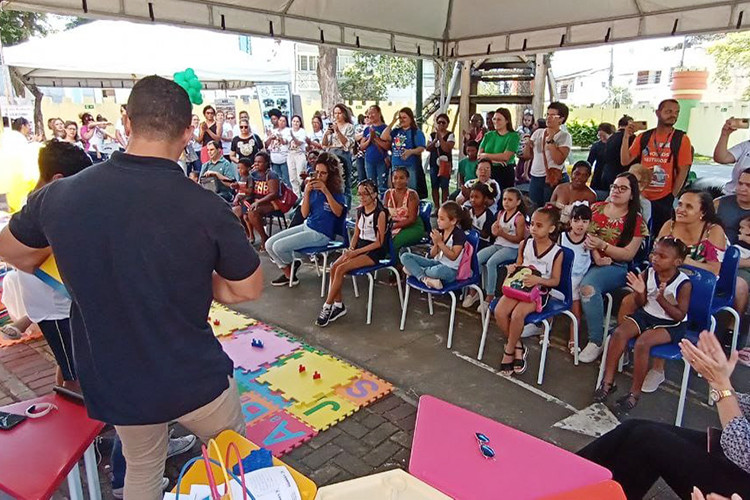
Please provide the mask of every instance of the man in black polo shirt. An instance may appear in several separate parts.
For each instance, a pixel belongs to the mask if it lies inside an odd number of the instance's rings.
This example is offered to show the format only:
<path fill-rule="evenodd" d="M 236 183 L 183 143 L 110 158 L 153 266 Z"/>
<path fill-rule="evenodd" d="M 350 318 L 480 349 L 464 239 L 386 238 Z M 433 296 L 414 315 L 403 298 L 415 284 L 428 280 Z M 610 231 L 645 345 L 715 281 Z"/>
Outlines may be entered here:
<path fill-rule="evenodd" d="M 161 482 L 167 450 L 167 423 L 176 419 L 204 441 L 229 428 L 244 433 L 244 424 L 231 362 L 212 333 L 207 317 L 211 299 L 230 304 L 258 298 L 263 285 L 258 256 L 249 246 L 242 226 L 223 200 L 186 178 L 176 161 L 191 138 L 191 106 L 187 93 L 173 82 L 153 75 L 135 84 L 127 105 L 131 134 L 126 153 L 115 152 L 110 160 L 55 182 L 32 194 L 23 210 L 16 214 L 0 235 L 0 257 L 24 271 L 34 271 L 52 250 L 73 302 L 71 317 L 74 357 L 89 416 L 117 426 L 127 464 L 124 498 L 147 500 L 162 498 Z"/>

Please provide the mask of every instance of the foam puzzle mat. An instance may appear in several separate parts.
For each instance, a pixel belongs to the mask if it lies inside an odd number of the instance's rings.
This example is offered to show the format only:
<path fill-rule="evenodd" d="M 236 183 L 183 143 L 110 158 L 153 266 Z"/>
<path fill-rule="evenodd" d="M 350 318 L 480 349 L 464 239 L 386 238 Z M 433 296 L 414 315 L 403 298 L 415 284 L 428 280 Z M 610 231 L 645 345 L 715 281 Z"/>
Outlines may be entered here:
<path fill-rule="evenodd" d="M 275 456 L 280 457 L 361 409 L 391 392 L 393 388 L 391 384 L 334 356 L 318 350 L 295 338 L 289 333 L 214 303 L 209 314 L 209 322 L 222 346 L 234 363 L 234 375 L 238 386 L 248 439 L 270 450 Z M 213 324 L 217 318 L 220 324 Z"/>

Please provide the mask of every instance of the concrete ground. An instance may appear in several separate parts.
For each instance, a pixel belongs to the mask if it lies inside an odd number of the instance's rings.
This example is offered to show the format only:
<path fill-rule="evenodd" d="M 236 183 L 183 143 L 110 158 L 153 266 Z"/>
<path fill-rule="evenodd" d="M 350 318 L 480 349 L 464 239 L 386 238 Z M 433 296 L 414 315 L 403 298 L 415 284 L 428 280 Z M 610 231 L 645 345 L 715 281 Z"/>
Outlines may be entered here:
<path fill-rule="evenodd" d="M 426 299 L 417 293 L 411 295 L 405 330 L 399 331 L 400 307 L 395 287 L 377 282 L 374 293 L 373 325 L 365 325 L 367 281 L 360 279 L 360 299 L 354 298 L 350 280 L 343 290 L 349 314 L 323 329 L 313 325 L 323 301 L 320 297 L 320 280 L 311 264 L 300 269 L 300 285 L 294 289 L 267 287 L 259 301 L 234 306 L 236 310 L 283 328 L 313 346 L 326 350 L 387 380 L 396 387 L 395 393 L 360 411 L 286 455 L 285 460 L 321 486 L 395 467 L 407 468 L 418 396 L 431 394 L 575 452 L 593 439 L 589 434 L 605 428 L 610 417 L 596 408 L 591 419 L 577 413 L 589 407 L 599 365 L 575 365 L 565 348 L 567 323 L 556 325 L 546 367 L 544 385 L 536 385 L 540 351 L 536 338 L 528 339 L 530 367 L 522 377 L 507 378 L 497 374 L 502 346 L 496 326 L 492 325 L 483 362 L 476 362 L 481 327 L 478 313 L 458 308 L 453 347 L 449 351 L 446 346 L 450 301 L 436 300 L 434 317 L 428 314 Z M 43 340 L 0 350 L 0 406 L 49 392 L 54 380 L 53 360 Z M 646 394 L 630 416 L 672 423 L 676 412 L 682 367 L 680 363 L 668 363 L 668 381 L 655 394 Z M 707 390 L 705 382 L 692 372 L 683 425 L 700 430 L 719 425 L 715 410 L 705 404 Z M 174 481 L 183 462 L 198 453 L 198 448 L 168 461 L 166 474 Z M 750 392 L 749 369 L 739 366 L 734 378 L 737 390 Z M 105 498 L 112 498 L 108 488 L 106 443 L 100 469 Z M 658 483 L 646 498 L 676 498 L 666 486 Z M 263 266 L 266 284 L 277 276 L 278 270 L 263 256 Z M 571 424 L 577 432 L 554 426 L 557 422 L 578 415 L 580 422 Z M 621 389 L 630 386 L 627 369 L 618 379 Z M 68 498 L 64 485 L 54 498 Z"/>

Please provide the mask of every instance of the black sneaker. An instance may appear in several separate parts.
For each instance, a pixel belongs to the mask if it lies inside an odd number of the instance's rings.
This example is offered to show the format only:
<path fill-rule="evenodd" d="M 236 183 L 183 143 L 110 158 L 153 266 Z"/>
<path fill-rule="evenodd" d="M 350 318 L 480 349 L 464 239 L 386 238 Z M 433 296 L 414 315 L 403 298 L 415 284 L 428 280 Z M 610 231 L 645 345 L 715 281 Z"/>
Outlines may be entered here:
<path fill-rule="evenodd" d="M 347 314 L 347 310 L 344 304 L 340 307 L 335 306 L 337 305 L 333 305 L 329 315 L 328 322 L 332 322 L 341 317 Z"/>
<path fill-rule="evenodd" d="M 293 277 L 293 285 L 299 284 L 299 280 L 297 276 L 297 272 L 301 266 L 302 262 L 298 260 L 294 260 L 291 266 L 291 274 Z"/>
<path fill-rule="evenodd" d="M 324 327 L 328 325 L 331 316 L 332 308 L 324 306 L 315 322 L 317 326 Z"/>
<path fill-rule="evenodd" d="M 289 277 L 288 277 L 283 274 L 271 282 L 271 285 L 276 287 L 289 286 Z M 293 278 L 292 282 L 292 286 L 295 286 L 299 284 L 299 280 L 295 278 Z"/>

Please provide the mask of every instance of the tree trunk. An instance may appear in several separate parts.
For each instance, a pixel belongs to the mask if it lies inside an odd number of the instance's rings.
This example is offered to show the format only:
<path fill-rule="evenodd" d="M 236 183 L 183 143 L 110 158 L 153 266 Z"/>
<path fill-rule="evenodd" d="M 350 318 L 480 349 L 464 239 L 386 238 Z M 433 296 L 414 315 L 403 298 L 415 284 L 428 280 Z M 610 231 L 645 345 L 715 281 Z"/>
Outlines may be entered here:
<path fill-rule="evenodd" d="M 17 95 L 22 96 L 24 89 L 28 89 L 35 98 L 33 119 L 35 135 L 40 136 L 44 139 L 46 139 L 46 129 L 42 112 L 42 102 L 44 95 L 42 91 L 34 84 L 23 82 L 22 78 L 14 68 L 10 68 L 11 81 L 15 90 Z"/>
<path fill-rule="evenodd" d="M 321 95 L 322 109 L 332 116 L 333 105 L 343 101 L 339 89 L 337 78 L 337 58 L 338 52 L 338 48 L 320 45 L 319 48 L 319 58 L 317 70 L 318 83 Z"/>

